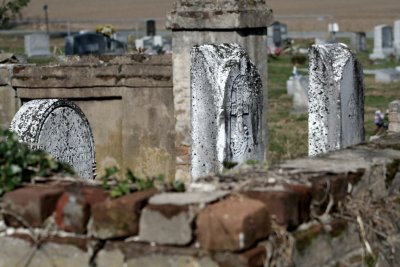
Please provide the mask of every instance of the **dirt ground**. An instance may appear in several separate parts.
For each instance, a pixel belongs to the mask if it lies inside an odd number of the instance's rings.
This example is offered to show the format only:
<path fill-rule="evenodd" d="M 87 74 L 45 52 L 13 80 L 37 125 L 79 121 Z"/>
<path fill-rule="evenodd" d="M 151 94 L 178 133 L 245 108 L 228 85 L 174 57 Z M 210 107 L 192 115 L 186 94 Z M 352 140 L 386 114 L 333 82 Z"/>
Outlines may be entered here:
<path fill-rule="evenodd" d="M 333 15 L 335 21 L 339 22 L 341 31 L 372 31 L 374 25 L 383 24 L 393 24 L 393 20 L 400 19 L 400 0 L 266 0 L 267 3 L 274 11 L 276 18 L 289 24 L 289 30 L 326 30 L 327 26 L 327 21 L 321 21 L 314 17 L 309 16 L 301 19 L 295 19 L 287 16 L 300 15 L 319 15 L 328 14 Z M 84 20 L 127 19 L 129 20 L 154 18 L 160 20 L 160 25 L 164 24 L 162 20 L 165 18 L 165 14 L 171 9 L 174 0 L 65 0 L 31 0 L 29 6 L 23 11 L 23 18 L 44 18 L 43 6 L 47 3 L 49 16 L 50 20 Z"/>

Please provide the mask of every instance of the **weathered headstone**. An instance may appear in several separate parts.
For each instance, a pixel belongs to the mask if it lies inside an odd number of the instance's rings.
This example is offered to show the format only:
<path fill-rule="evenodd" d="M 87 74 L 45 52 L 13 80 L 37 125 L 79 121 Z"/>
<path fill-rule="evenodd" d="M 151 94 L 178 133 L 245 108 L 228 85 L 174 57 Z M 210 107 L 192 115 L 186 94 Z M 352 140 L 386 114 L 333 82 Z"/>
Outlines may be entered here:
<path fill-rule="evenodd" d="M 201 0 L 178 0 L 171 11 L 167 16 L 167 28 L 172 29 L 173 71 L 173 88 L 176 123 L 175 127 L 177 154 L 176 160 L 177 165 L 175 177 L 185 180 L 190 180 L 190 161 L 189 148 L 191 144 L 190 113 L 190 71 L 188 67 L 191 63 L 190 52 L 193 46 L 205 44 L 237 43 L 243 47 L 259 71 L 264 85 L 264 109 L 267 110 L 267 52 L 265 48 L 267 28 L 272 22 L 272 11 L 264 0 L 246 1 L 248 0 L 227 1 Z M 264 142 L 267 143 L 267 133 L 265 128 L 264 137 Z"/>
<path fill-rule="evenodd" d="M 261 78 L 255 66 L 251 61 L 245 51 L 238 44 L 223 44 L 221 45 L 207 45 L 195 46 L 191 52 L 192 59 L 191 74 L 191 124 L 192 128 L 191 167 L 191 173 L 193 181 L 208 174 L 221 172 L 223 168 L 223 162 L 233 162 L 242 163 L 248 160 L 254 160 L 263 161 L 264 145 L 262 136 L 263 128 L 263 86 Z"/>
<path fill-rule="evenodd" d="M 29 34 L 31 35 L 26 35 L 24 40 L 25 42 L 25 53 L 26 53 L 28 57 L 41 56 L 51 56 L 50 50 L 49 39 L 49 35 L 45 34 Z"/>
<path fill-rule="evenodd" d="M 309 95 L 309 155 L 315 155 L 335 150 L 359 143 L 364 140 L 364 94 L 362 68 L 353 54 L 345 45 L 336 43 L 337 44 L 314 45 L 311 47 L 309 55 L 310 65 L 309 64 L 310 83 L 308 97 Z"/>
<path fill-rule="evenodd" d="M 393 43 L 393 29 L 391 26 L 383 25 L 379 25 L 374 28 L 374 45 L 373 52 L 370 56 L 371 59 L 383 59 L 394 52 Z"/>
<path fill-rule="evenodd" d="M 394 23 L 393 33 L 394 37 L 394 42 L 393 42 L 396 55 L 398 56 L 396 57 L 400 57 L 400 20 L 396 20 Z"/>
<path fill-rule="evenodd" d="M 48 99 L 44 100 L 33 100 L 26 103 L 21 107 L 11 122 L 10 130 L 18 134 L 20 141 L 26 143 L 33 149 L 41 149 L 47 152 L 60 161 L 71 165 L 79 176 L 85 179 L 92 179 L 95 175 L 95 150 L 93 138 L 90 126 L 88 121 L 80 108 L 70 101 L 54 99 Z"/>

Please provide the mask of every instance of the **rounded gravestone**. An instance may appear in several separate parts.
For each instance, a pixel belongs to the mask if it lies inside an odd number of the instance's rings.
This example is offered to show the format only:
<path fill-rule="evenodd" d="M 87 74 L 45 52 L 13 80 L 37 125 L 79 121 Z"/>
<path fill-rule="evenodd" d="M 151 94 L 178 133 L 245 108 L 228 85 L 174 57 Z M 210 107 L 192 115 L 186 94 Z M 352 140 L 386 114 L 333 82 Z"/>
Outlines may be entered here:
<path fill-rule="evenodd" d="M 85 179 L 90 179 L 94 178 L 96 165 L 95 158 L 95 150 L 92 132 L 89 123 L 84 114 L 79 107 L 70 101 L 59 99 L 45 99 L 43 100 L 33 100 L 26 103 L 22 106 L 12 120 L 10 128 L 13 132 L 17 133 L 20 141 L 26 143 L 33 149 L 40 149 L 47 152 L 59 161 L 67 163 L 71 165 L 79 176 Z"/>

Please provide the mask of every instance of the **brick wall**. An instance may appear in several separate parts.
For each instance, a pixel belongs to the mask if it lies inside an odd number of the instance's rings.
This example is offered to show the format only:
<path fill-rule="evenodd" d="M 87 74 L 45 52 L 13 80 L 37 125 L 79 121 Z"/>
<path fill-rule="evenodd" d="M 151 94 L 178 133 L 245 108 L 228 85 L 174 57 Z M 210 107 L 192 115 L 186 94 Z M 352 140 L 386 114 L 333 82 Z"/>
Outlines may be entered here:
<path fill-rule="evenodd" d="M 267 170 L 259 166 L 247 165 L 219 176 L 206 177 L 191 187 L 191 192 L 177 193 L 153 189 L 140 191 L 115 199 L 97 185 L 81 182 L 54 180 L 39 184 L 25 186 L 3 196 L 1 207 L 4 221 L 0 223 L 0 266 L 204 266 L 239 267 L 276 266 L 370 266 L 400 266 L 400 227 L 398 223 L 400 218 L 400 135 L 395 134 L 364 144 L 312 158 L 302 158 L 288 161 L 272 167 Z"/>

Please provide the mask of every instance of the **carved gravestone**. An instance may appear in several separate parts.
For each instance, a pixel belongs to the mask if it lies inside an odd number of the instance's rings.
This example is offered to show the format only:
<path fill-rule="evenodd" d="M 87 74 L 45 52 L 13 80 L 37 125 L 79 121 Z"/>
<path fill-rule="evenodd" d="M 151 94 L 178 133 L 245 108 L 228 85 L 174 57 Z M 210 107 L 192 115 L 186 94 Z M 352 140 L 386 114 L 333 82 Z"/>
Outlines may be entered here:
<path fill-rule="evenodd" d="M 309 101 L 309 155 L 315 155 L 329 151 L 340 149 L 355 144 L 362 142 L 364 139 L 364 93 L 362 68 L 353 54 L 345 45 L 336 43 L 337 44 L 313 45 L 311 48 L 309 54 L 310 63 L 309 68 L 309 89 L 308 93 Z"/>
<path fill-rule="evenodd" d="M 67 163 L 71 165 L 79 176 L 85 179 L 90 179 L 94 178 L 96 165 L 95 158 L 95 150 L 93 138 L 90 126 L 88 121 L 80 108 L 70 101 L 54 99 L 48 99 L 44 100 L 33 100 L 26 103 L 21 107 L 11 122 L 10 130 L 18 134 L 20 141 L 26 143 L 33 149 L 40 149 L 47 152 L 59 161 Z"/>
<path fill-rule="evenodd" d="M 192 129 L 191 166 L 191 174 L 193 180 L 211 173 L 217 173 L 222 171 L 224 161 L 241 163 L 250 160 L 263 161 L 264 147 L 262 136 L 263 124 L 263 87 L 260 75 L 244 50 L 238 44 L 223 44 L 221 45 L 204 45 L 192 47 L 191 55 L 192 59 L 191 74 L 191 125 Z"/>

